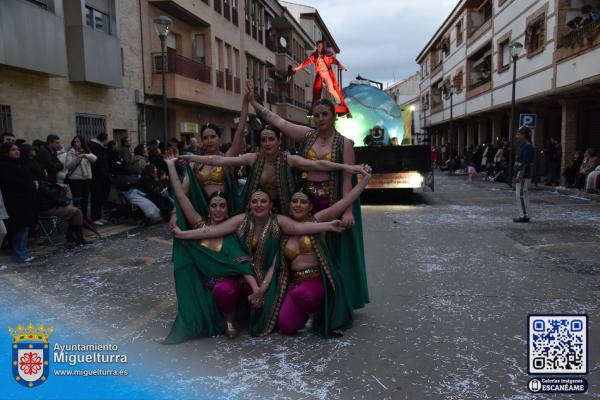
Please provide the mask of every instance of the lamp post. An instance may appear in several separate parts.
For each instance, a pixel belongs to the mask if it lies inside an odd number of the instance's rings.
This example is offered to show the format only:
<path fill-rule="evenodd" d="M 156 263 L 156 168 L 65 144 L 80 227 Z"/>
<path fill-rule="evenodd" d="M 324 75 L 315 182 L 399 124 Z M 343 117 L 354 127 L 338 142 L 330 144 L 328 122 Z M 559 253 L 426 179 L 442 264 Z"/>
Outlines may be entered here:
<path fill-rule="evenodd" d="M 452 83 L 449 87 L 450 95 L 450 121 L 449 132 L 450 130 L 449 144 L 454 139 L 453 132 L 453 94 L 454 96 L 456 90 L 456 86 Z"/>
<path fill-rule="evenodd" d="M 165 74 L 168 64 L 165 58 L 165 45 L 172 23 L 171 19 L 165 16 L 160 16 L 153 19 L 155 27 L 161 43 L 161 57 L 162 63 L 161 67 L 162 83 L 162 96 L 163 118 L 163 128 L 166 142 L 171 138 L 168 132 L 167 109 L 166 82 Z"/>
<path fill-rule="evenodd" d="M 517 62 L 520 54 L 523 49 L 523 45 L 519 42 L 513 41 L 509 46 L 510 55 L 512 59 L 513 65 L 512 95 L 510 119 L 509 124 L 509 161 L 505 172 L 507 183 L 512 187 L 512 176 L 511 171 L 514 159 L 514 146 L 513 142 L 516 105 L 516 72 Z"/>

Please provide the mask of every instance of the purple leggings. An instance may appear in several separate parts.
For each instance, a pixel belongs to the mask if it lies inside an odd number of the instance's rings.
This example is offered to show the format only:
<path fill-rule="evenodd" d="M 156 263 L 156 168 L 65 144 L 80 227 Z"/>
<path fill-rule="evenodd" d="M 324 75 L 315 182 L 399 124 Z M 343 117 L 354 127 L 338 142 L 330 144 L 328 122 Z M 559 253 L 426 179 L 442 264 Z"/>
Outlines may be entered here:
<path fill-rule="evenodd" d="M 308 315 L 320 311 L 324 296 L 324 288 L 321 277 L 315 277 L 303 282 L 299 284 L 290 284 L 288 288 L 279 313 L 278 322 L 278 328 L 284 334 L 293 334 L 304 327 L 308 319 Z"/>
<path fill-rule="evenodd" d="M 220 278 L 215 284 L 214 288 L 212 289 L 212 293 L 219 308 L 224 314 L 231 314 L 235 312 L 238 303 L 240 299 L 245 293 L 242 286 L 237 278 Z"/>

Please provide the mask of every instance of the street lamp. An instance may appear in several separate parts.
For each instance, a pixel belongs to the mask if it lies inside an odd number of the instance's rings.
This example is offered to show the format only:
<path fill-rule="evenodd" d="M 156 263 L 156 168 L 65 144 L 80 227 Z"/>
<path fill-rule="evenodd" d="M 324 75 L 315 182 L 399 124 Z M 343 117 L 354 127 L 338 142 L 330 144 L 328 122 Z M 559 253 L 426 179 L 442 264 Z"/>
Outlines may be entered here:
<path fill-rule="evenodd" d="M 153 19 L 155 27 L 161 43 L 161 58 L 162 92 L 163 114 L 163 128 L 165 136 L 165 141 L 169 140 L 167 117 L 167 108 L 166 85 L 166 80 L 165 76 L 166 70 L 168 64 L 165 58 L 165 43 L 169 33 L 172 23 L 171 19 L 165 16 L 159 16 Z"/>
<path fill-rule="evenodd" d="M 456 92 L 456 86 L 452 83 L 448 88 L 449 93 L 450 97 L 450 112 L 449 133 L 448 143 L 451 144 L 451 140 L 455 139 L 454 138 L 453 133 L 453 96 Z"/>
<path fill-rule="evenodd" d="M 511 109 L 509 125 L 509 162 L 506 169 L 506 178 L 508 185 L 512 187 L 511 170 L 514 158 L 514 147 L 513 143 L 516 102 L 516 78 L 517 62 L 520 54 L 523 49 L 523 45 L 519 42 L 515 41 L 509 44 L 509 50 L 513 65 L 512 95 Z"/>

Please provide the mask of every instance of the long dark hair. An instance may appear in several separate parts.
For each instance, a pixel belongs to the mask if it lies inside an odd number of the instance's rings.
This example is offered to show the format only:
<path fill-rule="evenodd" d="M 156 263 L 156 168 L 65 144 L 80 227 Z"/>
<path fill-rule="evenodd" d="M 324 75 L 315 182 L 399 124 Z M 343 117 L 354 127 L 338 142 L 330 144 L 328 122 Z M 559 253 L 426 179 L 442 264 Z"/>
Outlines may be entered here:
<path fill-rule="evenodd" d="M 75 135 L 71 142 L 71 148 L 75 147 L 74 146 L 75 139 L 79 139 L 81 144 L 81 149 L 86 153 L 90 153 L 90 151 L 87 142 L 85 138 L 79 135 Z"/>
<path fill-rule="evenodd" d="M 212 123 L 207 123 L 203 125 L 200 130 L 200 136 L 202 139 L 203 132 L 207 129 L 212 129 L 216 133 L 219 138 L 221 138 L 222 134 L 221 129 L 216 125 Z"/>
<path fill-rule="evenodd" d="M 3 143 L 0 147 L 0 157 L 7 158 L 9 158 L 9 153 L 12 146 L 16 146 L 18 148 L 15 143 L 6 142 L 8 143 Z"/>

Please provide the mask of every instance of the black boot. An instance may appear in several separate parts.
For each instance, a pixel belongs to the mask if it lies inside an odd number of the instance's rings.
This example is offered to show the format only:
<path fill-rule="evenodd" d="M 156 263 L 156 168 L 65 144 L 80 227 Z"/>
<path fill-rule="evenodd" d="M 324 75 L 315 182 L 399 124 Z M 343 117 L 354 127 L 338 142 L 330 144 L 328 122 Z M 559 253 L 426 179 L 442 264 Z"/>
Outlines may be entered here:
<path fill-rule="evenodd" d="M 66 238 L 67 242 L 76 242 L 76 238 L 74 234 L 74 230 L 72 225 L 69 225 L 66 234 Z"/>
<path fill-rule="evenodd" d="M 87 241 L 86 241 L 83 235 L 82 229 L 82 225 L 77 225 L 72 227 L 75 235 L 75 243 L 78 245 L 85 245 L 90 244 L 93 242 Z"/>

